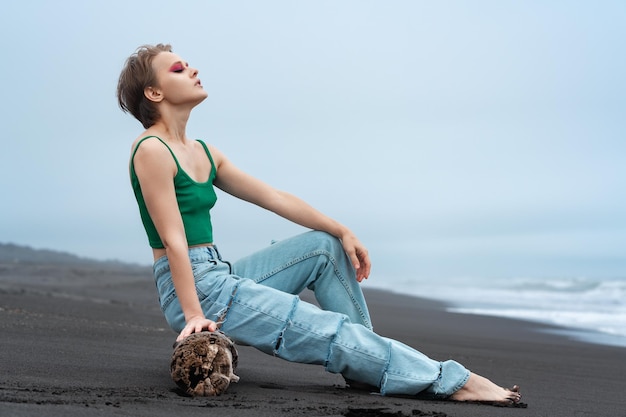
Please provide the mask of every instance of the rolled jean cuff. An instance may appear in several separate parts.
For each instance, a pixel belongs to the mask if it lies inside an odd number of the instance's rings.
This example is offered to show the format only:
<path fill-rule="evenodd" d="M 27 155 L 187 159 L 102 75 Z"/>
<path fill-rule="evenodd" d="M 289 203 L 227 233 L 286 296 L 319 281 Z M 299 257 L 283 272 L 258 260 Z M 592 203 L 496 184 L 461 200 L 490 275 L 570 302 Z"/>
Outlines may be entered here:
<path fill-rule="evenodd" d="M 463 365 L 453 360 L 448 360 L 441 363 L 441 372 L 439 378 L 425 391 L 439 398 L 446 398 L 453 394 L 464 386 L 467 382 L 470 376 L 470 371 L 466 369 Z"/>

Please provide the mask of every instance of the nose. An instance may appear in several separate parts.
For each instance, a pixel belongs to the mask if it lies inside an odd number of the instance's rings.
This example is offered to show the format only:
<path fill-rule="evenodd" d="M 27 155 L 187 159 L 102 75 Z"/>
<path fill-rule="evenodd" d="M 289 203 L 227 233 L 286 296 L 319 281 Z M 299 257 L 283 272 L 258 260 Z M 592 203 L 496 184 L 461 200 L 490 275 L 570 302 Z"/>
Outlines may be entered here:
<path fill-rule="evenodd" d="M 199 72 L 198 69 L 194 68 L 190 68 L 191 70 L 191 77 L 193 78 L 197 76 Z"/>

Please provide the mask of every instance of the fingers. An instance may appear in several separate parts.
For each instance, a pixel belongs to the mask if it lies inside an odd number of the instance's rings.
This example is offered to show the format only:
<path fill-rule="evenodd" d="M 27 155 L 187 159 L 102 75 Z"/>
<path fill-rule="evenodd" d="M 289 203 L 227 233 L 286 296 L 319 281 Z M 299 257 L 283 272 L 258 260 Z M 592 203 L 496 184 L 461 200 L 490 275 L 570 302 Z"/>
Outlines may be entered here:
<path fill-rule="evenodd" d="M 370 259 L 367 251 L 364 247 L 360 246 L 355 246 L 346 251 L 348 254 L 355 269 L 356 273 L 356 278 L 358 282 L 362 282 L 363 280 L 368 278 L 370 273 L 371 265 Z"/>
<path fill-rule="evenodd" d="M 180 342 L 185 339 L 188 335 L 187 333 L 186 335 L 184 329 L 178 336 L 176 340 L 176 342 Z"/>
<path fill-rule="evenodd" d="M 183 329 L 178 336 L 176 340 L 178 343 L 190 335 L 194 333 L 198 333 L 204 330 L 215 331 L 217 330 L 217 324 L 213 321 L 206 319 L 196 319 L 190 320 Z"/>
<path fill-rule="evenodd" d="M 349 235 L 341 239 L 344 249 L 355 269 L 357 282 L 361 282 L 369 276 L 371 266 L 368 253 L 364 246 L 353 235 Z"/>
<path fill-rule="evenodd" d="M 208 320 L 205 322 L 200 322 L 195 325 L 192 332 L 190 333 L 197 333 L 201 332 L 206 329 L 210 331 L 215 331 L 216 329 L 216 324 L 212 321 Z"/>
<path fill-rule="evenodd" d="M 361 282 L 369 277 L 370 270 L 370 266 L 368 262 L 366 265 L 363 261 L 361 264 L 357 269 L 356 267 L 356 278 L 358 282 Z"/>
<path fill-rule="evenodd" d="M 361 268 L 360 268 L 363 278 L 367 279 L 369 276 L 371 269 L 371 262 L 367 250 L 363 250 L 365 251 L 362 256 L 361 264 Z"/>
<path fill-rule="evenodd" d="M 353 265 L 355 269 L 356 275 L 356 281 L 361 282 L 368 277 L 362 262 L 360 262 L 358 256 L 355 254 L 352 258 Z"/>
<path fill-rule="evenodd" d="M 354 268 L 357 272 L 357 276 L 360 269 L 360 263 L 358 258 L 355 252 L 348 252 L 348 255 L 352 264 Z"/>

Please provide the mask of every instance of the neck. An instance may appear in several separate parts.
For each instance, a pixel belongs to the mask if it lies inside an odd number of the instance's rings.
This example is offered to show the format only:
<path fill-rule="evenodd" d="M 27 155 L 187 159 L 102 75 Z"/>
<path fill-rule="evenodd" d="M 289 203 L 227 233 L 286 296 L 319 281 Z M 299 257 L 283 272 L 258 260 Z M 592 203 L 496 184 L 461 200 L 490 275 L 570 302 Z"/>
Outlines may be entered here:
<path fill-rule="evenodd" d="M 161 120 L 153 125 L 150 129 L 156 132 L 159 137 L 168 142 L 175 142 L 186 143 L 186 135 L 185 126 L 179 126 L 163 123 Z"/>
<path fill-rule="evenodd" d="M 169 141 L 185 143 L 186 139 L 186 125 L 190 112 L 183 112 L 161 111 L 161 116 L 158 122 L 153 125 L 154 129 L 162 133 L 165 139 Z"/>

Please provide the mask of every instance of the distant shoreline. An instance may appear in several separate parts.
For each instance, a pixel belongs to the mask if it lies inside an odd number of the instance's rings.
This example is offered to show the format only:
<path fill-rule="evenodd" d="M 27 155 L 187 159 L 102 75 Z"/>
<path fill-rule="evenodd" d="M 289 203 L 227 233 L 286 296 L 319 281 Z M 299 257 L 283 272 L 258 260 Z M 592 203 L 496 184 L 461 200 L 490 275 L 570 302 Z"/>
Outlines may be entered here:
<path fill-rule="evenodd" d="M 44 265 L 56 266 L 62 268 L 71 266 L 78 267 L 109 269 L 120 271 L 132 271 L 140 276 L 151 273 L 151 266 L 115 261 L 105 261 L 82 257 L 66 252 L 44 249 L 35 249 L 29 246 L 6 243 L 0 243 L 0 266 L 4 264 L 25 268 Z M 526 321 L 536 326 L 538 333 L 548 333 L 575 340 L 580 342 L 620 347 L 626 347 L 626 342 L 623 338 L 589 330 L 572 327 L 549 324 L 541 321 L 522 318 L 518 320 Z M 389 289 L 378 287 L 365 287 L 364 291 L 369 294 L 374 294 L 378 297 L 394 296 L 396 301 L 399 297 L 406 296 L 423 306 L 453 313 L 464 314 L 475 314 L 486 317 L 503 317 L 495 314 L 472 313 L 461 308 L 454 307 L 449 303 L 439 300 L 404 294 Z M 29 273 L 27 279 L 22 274 L 17 281 L 28 285 L 41 283 L 45 281 L 49 282 L 48 276 L 42 281 L 36 278 L 45 278 L 35 273 Z M 4 282 L 8 282 L 7 271 L 0 275 L 5 275 Z M 75 285 L 74 283 L 66 283 L 65 287 Z M 151 276 L 147 275 L 144 277 L 151 280 Z M 308 300 L 315 302 L 312 298 Z"/>

